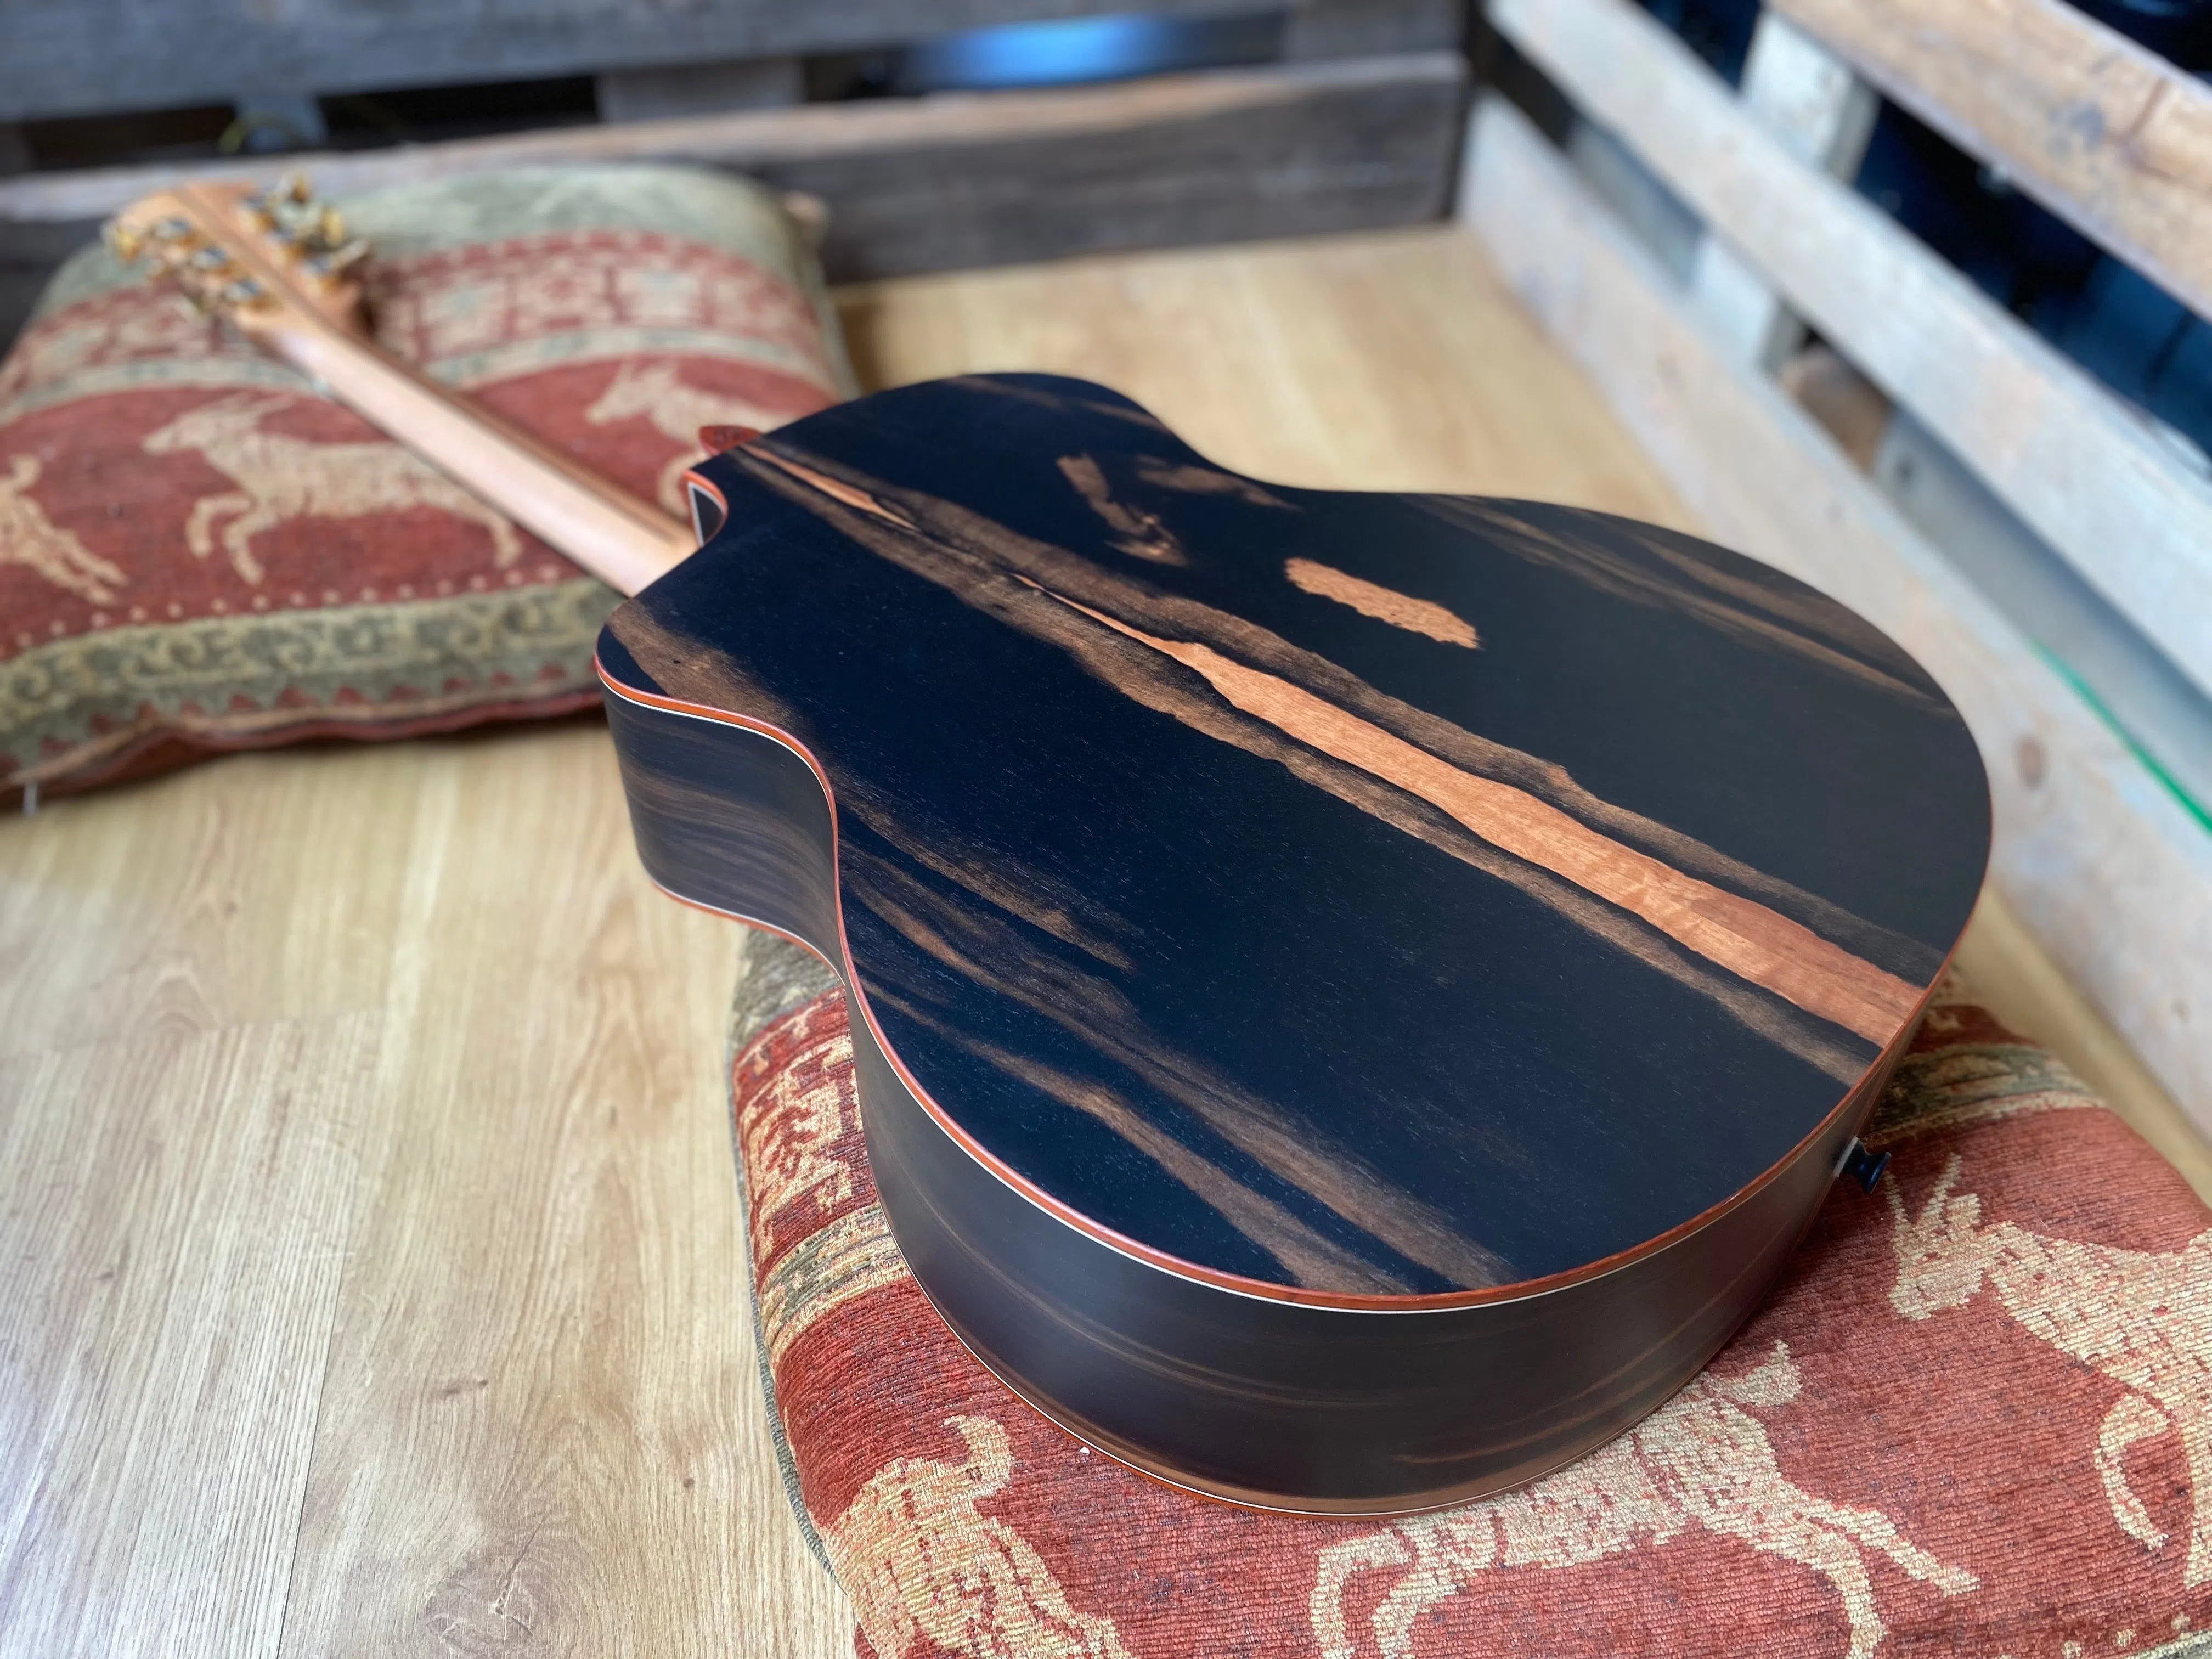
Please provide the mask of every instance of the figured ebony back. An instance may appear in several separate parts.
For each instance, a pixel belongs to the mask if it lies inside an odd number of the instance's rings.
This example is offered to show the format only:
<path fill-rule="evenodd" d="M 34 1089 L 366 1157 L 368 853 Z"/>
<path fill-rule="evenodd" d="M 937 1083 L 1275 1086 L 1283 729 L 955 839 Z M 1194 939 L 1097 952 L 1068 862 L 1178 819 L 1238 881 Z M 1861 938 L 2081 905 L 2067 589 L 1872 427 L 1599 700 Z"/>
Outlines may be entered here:
<path fill-rule="evenodd" d="M 1807 1140 L 1909 1027 L 1974 902 L 1988 853 L 1988 798 L 1972 741 L 1942 691 L 1885 636 L 1803 584 L 1686 536 L 1567 507 L 1437 496 L 1316 492 L 1252 482 L 1212 465 L 1135 405 L 1096 386 L 1044 376 L 988 376 L 921 385 L 824 411 L 704 465 L 728 518 L 703 550 L 619 612 L 601 646 L 615 687 L 773 726 L 819 765 L 836 801 L 842 928 L 853 976 L 892 1060 L 975 1155 L 1121 1247 L 1213 1275 L 1331 1297 L 1434 1296 L 1569 1273 L 1658 1240 L 1735 1195 Z"/>

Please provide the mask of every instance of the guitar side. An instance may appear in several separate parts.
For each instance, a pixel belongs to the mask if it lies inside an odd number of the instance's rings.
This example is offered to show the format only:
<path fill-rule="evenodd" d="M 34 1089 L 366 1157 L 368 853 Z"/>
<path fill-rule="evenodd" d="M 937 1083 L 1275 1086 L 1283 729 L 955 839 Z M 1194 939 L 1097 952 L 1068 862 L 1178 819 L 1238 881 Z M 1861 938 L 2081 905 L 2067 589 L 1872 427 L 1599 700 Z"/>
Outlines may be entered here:
<path fill-rule="evenodd" d="M 1256 1508 L 1316 1514 L 1393 1514 L 1443 1507 L 1527 1482 L 1604 1443 L 1648 1413 L 1697 1373 L 1763 1299 L 1804 1231 L 1917 1022 L 1906 1027 L 1794 1153 L 1732 1198 L 1642 1249 L 1549 1279 L 1444 1298 L 1368 1298 L 1378 1306 L 1335 1306 L 1226 1286 L 1162 1264 L 1094 1223 L 1067 1212 L 964 1136 L 886 1042 L 846 946 L 838 896 L 836 807 L 827 777 L 798 740 L 739 712 L 665 695 L 611 635 L 601 649 L 606 704 L 642 860 L 656 884 L 684 901 L 791 936 L 821 955 L 848 988 L 862 1124 L 872 1171 L 896 1242 L 940 1316 L 975 1356 L 1034 1408 L 1106 1454 L 1173 1486 Z"/>

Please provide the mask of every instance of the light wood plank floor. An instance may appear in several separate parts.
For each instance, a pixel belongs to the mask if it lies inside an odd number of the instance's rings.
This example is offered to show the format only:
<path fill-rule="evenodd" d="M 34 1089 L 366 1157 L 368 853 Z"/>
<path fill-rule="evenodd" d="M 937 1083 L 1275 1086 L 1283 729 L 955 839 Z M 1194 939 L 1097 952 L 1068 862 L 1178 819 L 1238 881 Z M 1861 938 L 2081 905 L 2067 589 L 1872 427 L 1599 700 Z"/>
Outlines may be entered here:
<path fill-rule="evenodd" d="M 739 931 L 656 896 L 637 869 L 605 732 L 580 720 L 447 741 L 238 757 L 0 824 L 0 1655 L 738 1655 L 808 1659 L 849 1652 L 850 1615 L 787 1518 L 754 1376 L 720 1073 L 722 1012 L 740 951 Z M 1474 490 L 1567 499 L 1691 527 L 1661 481 L 1462 240 L 1443 230 L 1304 245 L 1170 253 L 889 284 L 843 296 L 855 356 L 872 385 L 981 368 L 1058 368 L 1118 385 L 1229 465 L 1301 484 Z M 1966 965 L 2012 1017 L 2057 1041 L 2211 1191 L 2203 1149 L 2001 910 L 1978 921 Z"/>

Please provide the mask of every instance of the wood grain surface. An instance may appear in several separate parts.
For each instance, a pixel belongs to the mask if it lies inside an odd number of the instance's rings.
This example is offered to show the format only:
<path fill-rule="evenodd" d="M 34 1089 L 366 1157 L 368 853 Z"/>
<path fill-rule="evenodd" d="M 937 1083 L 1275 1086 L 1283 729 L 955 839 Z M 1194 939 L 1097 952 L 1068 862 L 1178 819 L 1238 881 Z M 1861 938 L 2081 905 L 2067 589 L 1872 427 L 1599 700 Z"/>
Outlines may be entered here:
<path fill-rule="evenodd" d="M 410 1655 L 724 1652 L 818 1659 L 850 1652 L 851 1620 L 785 1514 L 753 1377 L 720 1069 L 720 1027 L 739 931 L 659 898 L 638 870 L 605 731 L 575 724 L 451 741 L 241 757 L 0 824 L 0 1654 Z M 1431 232 L 1301 246 L 1176 253 L 890 284 L 842 296 L 855 354 L 876 385 L 991 367 L 1060 369 L 1115 383 L 1229 465 L 1299 482 L 1553 496 L 1695 528 L 1650 464 L 1461 237 Z M 2018 937 L 1976 931 L 2027 986 L 2012 1006 L 2081 1062 L 2070 1022 L 2102 1029 Z M 2142 1122 L 2157 1120 L 2156 1091 L 2089 1070 Z M 2168 1150 L 2212 1193 L 2204 1153 L 2181 1127 Z"/>
<path fill-rule="evenodd" d="M 885 48 L 970 29 L 1099 15 L 1234 15 L 1257 10 L 1249 0 L 848 0 L 833 6 L 788 5 L 772 0 L 727 0 L 710 7 L 672 7 L 655 0 L 545 0 L 522 9 L 459 9 L 434 0 L 391 0 L 369 14 L 341 0 L 294 0 L 280 18 L 248 0 L 198 0 L 143 12 L 123 0 L 16 0 L 0 16 L 0 59 L 27 69 L 0 83 L 0 119 L 231 100 L 245 88 L 320 94 L 592 74 L 600 70 Z M 1285 21 L 1285 47 L 1304 58 L 1455 45 L 1463 7 L 1455 0 L 1291 0 Z"/>
<path fill-rule="evenodd" d="M 730 520 L 709 545 L 614 613 L 598 649 L 611 690 L 763 723 L 805 749 L 836 795 L 842 909 L 776 921 L 854 966 L 888 1051 L 980 1153 L 1066 1214 L 1172 1267 L 1310 1293 L 1434 1297 L 1570 1273 L 1656 1240 L 1731 1198 L 1802 1142 L 1906 1030 L 1970 913 L 1987 857 L 1987 789 L 1966 726 L 1916 664 L 1844 608 L 1761 565 L 1680 534 L 1581 510 L 1470 496 L 1309 490 L 1219 470 L 1137 404 L 1090 380 L 1026 375 L 953 377 L 835 407 L 702 464 Z M 746 916 L 786 902 L 789 880 L 754 880 L 755 842 L 800 839 L 826 878 L 832 848 L 818 805 L 779 809 L 738 782 L 735 761 L 629 732 L 617 731 L 650 871 L 675 893 Z"/>
<path fill-rule="evenodd" d="M 331 0 L 305 0 L 282 23 L 239 0 L 210 0 L 137 22 L 124 6 L 106 2 L 78 8 L 37 1 L 11 8 L 0 34 L 0 52 L 39 71 L 11 78 L 0 112 L 13 116 L 147 106 L 149 78 L 173 104 L 228 100 L 242 86 L 295 88 L 321 93 L 571 75 L 623 67 L 871 48 L 970 28 L 1097 12 L 1096 0 L 859 0 L 833 8 L 793 7 L 753 0 L 676 13 L 647 0 L 557 0 L 507 16 L 453 10 L 432 0 L 401 0 L 374 19 Z M 1201 15 L 1239 9 L 1239 0 L 1127 0 L 1126 11 Z"/>

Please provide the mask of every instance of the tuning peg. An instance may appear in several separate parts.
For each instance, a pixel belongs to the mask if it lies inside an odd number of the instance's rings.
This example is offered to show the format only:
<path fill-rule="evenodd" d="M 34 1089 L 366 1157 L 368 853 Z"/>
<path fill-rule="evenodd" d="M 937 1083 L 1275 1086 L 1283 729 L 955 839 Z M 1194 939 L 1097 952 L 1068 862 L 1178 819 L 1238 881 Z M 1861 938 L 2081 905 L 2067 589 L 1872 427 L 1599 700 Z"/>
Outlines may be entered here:
<path fill-rule="evenodd" d="M 106 241 L 118 258 L 129 264 L 150 256 L 173 254 L 189 247 L 196 239 L 190 222 L 173 215 L 143 226 L 122 217 L 110 222 L 105 230 Z"/>
<path fill-rule="evenodd" d="M 367 254 L 368 247 L 365 241 L 357 239 L 342 246 L 325 249 L 307 258 L 303 263 L 303 268 L 313 276 L 326 283 L 333 280 Z"/>

